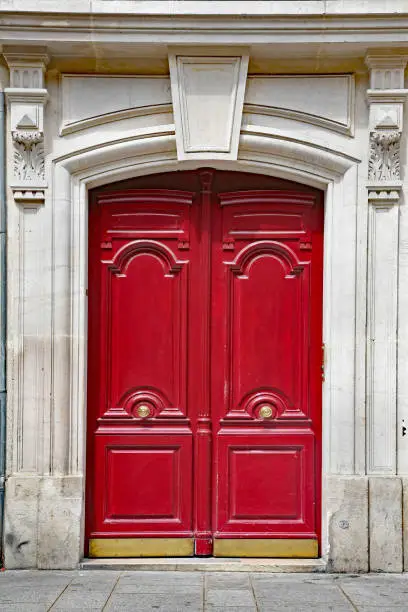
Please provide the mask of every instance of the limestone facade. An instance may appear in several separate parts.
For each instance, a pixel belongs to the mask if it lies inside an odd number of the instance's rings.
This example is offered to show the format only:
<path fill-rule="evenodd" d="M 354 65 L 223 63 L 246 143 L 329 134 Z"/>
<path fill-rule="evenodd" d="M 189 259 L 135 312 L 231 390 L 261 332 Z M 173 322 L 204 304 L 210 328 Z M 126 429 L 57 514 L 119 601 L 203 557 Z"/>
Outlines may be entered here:
<path fill-rule="evenodd" d="M 87 323 L 87 192 L 91 188 L 114 181 L 159 172 L 206 166 L 271 175 L 318 187 L 325 192 L 324 305 L 325 380 L 323 384 L 323 449 L 322 556 L 331 571 L 408 571 L 408 532 L 402 516 L 408 511 L 408 191 L 405 71 L 408 57 L 408 7 L 404 0 L 385 1 L 235 2 L 96 0 L 71 0 L 68 10 L 53 0 L 0 0 L 0 40 L 3 46 L 2 83 L 7 103 L 8 263 L 8 363 L 6 519 L 4 536 L 6 568 L 74 568 L 83 557 L 86 421 Z M 206 108 L 195 105 L 196 94 L 206 89 Z M 211 87 L 217 79 L 217 96 L 211 99 Z"/>

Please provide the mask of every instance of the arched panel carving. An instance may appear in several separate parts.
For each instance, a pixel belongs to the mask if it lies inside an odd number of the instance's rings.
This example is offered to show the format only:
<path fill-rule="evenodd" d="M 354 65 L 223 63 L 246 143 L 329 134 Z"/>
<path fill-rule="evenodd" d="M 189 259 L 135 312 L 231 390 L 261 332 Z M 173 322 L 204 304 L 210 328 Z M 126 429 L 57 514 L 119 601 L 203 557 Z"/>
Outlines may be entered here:
<path fill-rule="evenodd" d="M 185 416 L 179 408 L 173 407 L 169 398 L 159 389 L 152 387 L 148 387 L 140 388 L 128 389 L 118 402 L 117 406 L 109 408 L 103 416 L 103 420 L 121 418 L 150 422 L 157 418 L 161 420 L 171 418 L 183 419 Z"/>
<path fill-rule="evenodd" d="M 164 275 L 172 277 L 179 273 L 183 266 L 186 262 L 177 260 L 170 248 L 156 241 L 138 240 L 131 243 L 121 248 L 115 255 L 112 261 L 108 262 L 110 271 L 117 276 L 125 276 L 126 271 L 132 260 L 139 255 L 144 255 L 148 254 L 154 257 L 160 262 L 163 267 Z"/>
<path fill-rule="evenodd" d="M 261 421 L 265 424 L 269 422 L 273 425 L 274 421 L 280 421 L 293 418 L 304 419 L 306 415 L 294 405 L 286 395 L 281 390 L 272 388 L 256 388 L 258 389 L 252 390 L 243 397 L 236 407 L 230 410 L 225 417 L 225 421 L 236 420 L 255 421 L 255 425 Z M 263 409 L 268 411 L 263 413 Z"/>
<path fill-rule="evenodd" d="M 171 248 L 159 241 L 147 240 L 136 240 L 127 243 L 118 249 L 111 261 L 102 260 L 105 270 L 102 298 L 102 315 L 108 323 L 102 346 L 102 356 L 107 384 L 103 412 L 104 418 L 119 417 L 137 419 L 173 417 L 180 418 L 186 415 L 186 359 L 187 315 L 185 306 L 187 298 L 188 276 L 188 261 L 179 261 Z M 146 414 L 137 414 L 141 406 Z"/>
<path fill-rule="evenodd" d="M 224 262 L 227 267 L 227 329 L 229 370 L 228 397 L 225 419 L 250 419 L 256 422 L 262 419 L 261 406 L 271 421 L 296 418 L 305 419 L 310 410 L 307 369 L 310 277 L 310 262 L 300 260 L 295 250 L 302 252 L 297 241 L 292 245 L 277 241 L 258 241 L 243 247 L 232 262 Z"/>
<path fill-rule="evenodd" d="M 283 243 L 271 241 L 260 241 L 251 244 L 240 251 L 235 260 L 230 264 L 230 269 L 232 273 L 241 278 L 248 278 L 251 268 L 259 257 L 265 256 L 275 257 L 281 264 L 285 272 L 286 277 L 290 278 L 301 273 L 305 267 L 297 258 L 295 252 Z"/>

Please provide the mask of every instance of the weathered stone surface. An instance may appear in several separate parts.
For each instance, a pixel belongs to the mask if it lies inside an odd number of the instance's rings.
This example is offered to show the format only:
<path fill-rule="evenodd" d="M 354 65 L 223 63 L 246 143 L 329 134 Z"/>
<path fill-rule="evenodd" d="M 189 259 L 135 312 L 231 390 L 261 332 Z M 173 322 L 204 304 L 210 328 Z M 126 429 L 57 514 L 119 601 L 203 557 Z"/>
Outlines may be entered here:
<path fill-rule="evenodd" d="M 21 568 L 33 568 L 37 566 L 37 518 L 40 477 L 13 476 L 8 478 L 6 484 L 5 507 L 4 542 L 4 551 L 7 569 Z"/>
<path fill-rule="evenodd" d="M 360 476 L 332 476 L 326 478 L 327 496 L 328 535 L 329 539 L 328 566 L 329 570 L 337 572 L 364 572 L 368 570 L 368 482 L 366 477 Z"/>
<path fill-rule="evenodd" d="M 39 503 L 38 526 L 38 567 L 42 569 L 72 569 L 77 567 L 80 559 L 81 539 L 82 487 L 82 478 L 71 476 L 59 478 L 43 478 Z"/>
<path fill-rule="evenodd" d="M 7 569 L 17 569 L 38 567 L 44 569 L 72 569 L 78 567 L 81 544 L 82 477 L 28 477 L 12 476 L 7 481 L 6 491 L 5 524 L 4 542 L 5 546 L 5 563 Z"/>
<path fill-rule="evenodd" d="M 402 485 L 400 477 L 370 477 L 369 482 L 370 515 L 369 522 L 370 554 L 370 571 L 401 572 L 403 567 L 402 558 Z"/>

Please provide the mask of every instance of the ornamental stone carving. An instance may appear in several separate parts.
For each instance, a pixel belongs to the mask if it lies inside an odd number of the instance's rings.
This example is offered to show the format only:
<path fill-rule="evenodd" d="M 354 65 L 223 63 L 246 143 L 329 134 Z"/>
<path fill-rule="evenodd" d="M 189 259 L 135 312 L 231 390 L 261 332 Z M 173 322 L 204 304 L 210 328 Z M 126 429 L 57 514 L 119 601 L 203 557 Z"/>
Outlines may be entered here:
<path fill-rule="evenodd" d="M 26 131 L 16 130 L 12 132 L 12 138 L 15 143 L 21 144 L 26 147 L 43 142 L 43 136 L 44 138 L 43 132 L 39 131 Z"/>
<path fill-rule="evenodd" d="M 44 88 L 44 76 L 47 57 L 41 49 L 29 55 L 22 56 L 13 50 L 6 50 L 5 55 L 10 71 L 10 82 L 12 86 L 5 89 L 6 96 L 10 118 L 10 136 L 9 141 L 10 149 L 10 170 L 9 183 L 13 192 L 15 201 L 22 204 L 39 204 L 44 202 L 46 184 L 45 179 L 44 128 L 44 108 L 48 97 L 47 92 Z"/>
<path fill-rule="evenodd" d="M 369 168 L 368 177 L 370 181 L 380 182 L 383 181 L 400 181 L 400 139 L 401 135 L 399 131 L 375 131 L 370 133 L 370 145 Z"/>
<path fill-rule="evenodd" d="M 14 176 L 22 183 L 36 182 L 40 181 L 44 182 L 45 178 L 44 171 L 44 159 L 43 132 L 37 131 L 30 132 L 26 131 L 12 131 L 12 139 L 14 143 Z"/>

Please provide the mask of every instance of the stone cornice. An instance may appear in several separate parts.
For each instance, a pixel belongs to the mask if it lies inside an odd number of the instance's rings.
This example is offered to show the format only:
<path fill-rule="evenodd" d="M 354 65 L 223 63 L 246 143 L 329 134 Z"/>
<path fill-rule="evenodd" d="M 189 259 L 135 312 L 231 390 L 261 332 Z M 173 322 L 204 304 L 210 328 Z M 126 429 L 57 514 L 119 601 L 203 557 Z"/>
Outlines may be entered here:
<path fill-rule="evenodd" d="M 387 3 L 382 0 L 372 0 L 368 3 L 359 3 L 354 0 L 309 0 L 305 2 L 301 0 L 293 0 L 289 2 L 270 2 L 270 0 L 258 0 L 252 3 L 245 0 L 217 0 L 217 2 L 206 2 L 190 0 L 158 0 L 148 3 L 144 0 L 116 0 L 113 7 L 111 2 L 104 0 L 71 0 L 68 12 L 67 5 L 57 0 L 47 0 L 47 11 L 42 12 L 83 14 L 89 12 L 93 14 L 117 14 L 122 13 L 140 15 L 170 15 L 174 16 L 191 15 L 233 15 L 246 16 L 291 15 L 303 17 L 309 15 L 331 16 L 368 14 L 373 15 L 383 15 L 407 12 L 406 0 L 395 0 L 391 3 Z M 38 12 L 38 0 L 6 0 L 4 8 L 10 11 L 19 12 Z"/>
<path fill-rule="evenodd" d="M 181 42 L 191 44 L 289 44 L 305 44 L 320 42 L 324 34 L 324 43 L 350 43 L 364 52 L 374 46 L 378 48 L 391 42 L 404 45 L 408 39 L 408 14 L 406 2 L 401 2 L 400 7 L 387 14 L 385 9 L 378 4 L 377 12 L 370 10 L 364 13 L 352 9 L 352 5 L 347 2 L 347 10 L 342 10 L 339 2 L 337 9 L 331 12 L 322 10 L 323 2 L 308 2 L 278 3 L 281 11 L 273 13 L 273 3 L 268 3 L 268 11 L 264 14 L 251 12 L 251 6 L 263 3 L 246 3 L 246 11 L 239 12 L 235 2 L 226 3 L 235 9 L 220 11 L 217 1 L 217 14 L 195 11 L 194 15 L 178 10 L 153 14 L 143 14 L 141 7 L 147 3 L 114 2 L 115 13 L 113 18 L 108 2 L 93 3 L 94 9 L 90 12 L 74 9 L 82 3 L 73 2 L 69 13 L 59 12 L 60 3 L 55 2 L 55 11 L 38 12 L 38 3 L 24 0 L 17 12 L 17 3 L 11 0 L 8 6 L 9 10 L 1 12 L 0 25 L 0 37 L 4 44 L 15 44 L 60 45 L 59 34 L 63 32 L 64 43 L 87 43 L 92 32 L 92 45 L 107 43 L 123 44 L 123 52 L 126 56 L 126 47 L 129 43 L 170 45 Z M 282 5 L 287 5 L 286 14 L 282 13 Z M 296 13 L 292 5 L 300 6 Z M 197 3 L 187 2 L 185 4 L 192 5 Z"/>

